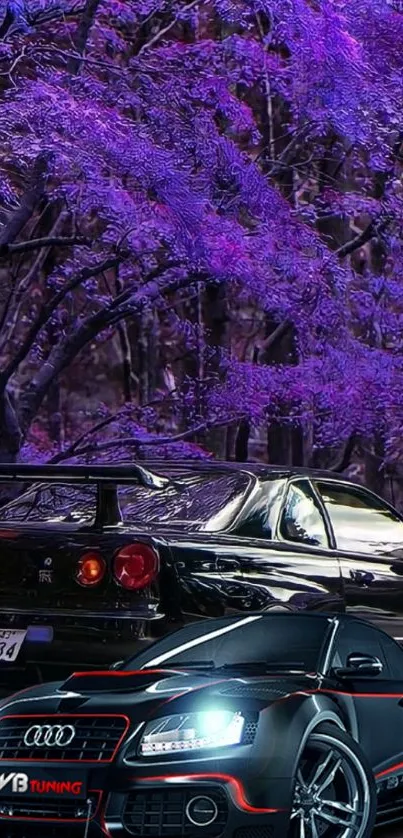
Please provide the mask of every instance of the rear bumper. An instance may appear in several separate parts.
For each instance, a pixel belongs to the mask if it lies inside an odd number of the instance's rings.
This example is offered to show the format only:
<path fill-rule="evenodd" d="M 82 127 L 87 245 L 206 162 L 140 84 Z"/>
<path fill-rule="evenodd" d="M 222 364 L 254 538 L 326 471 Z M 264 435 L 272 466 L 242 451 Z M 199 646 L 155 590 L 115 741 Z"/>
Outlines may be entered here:
<path fill-rule="evenodd" d="M 0 606 L 0 622 L 9 621 L 6 627 L 12 627 L 16 628 L 44 620 L 51 622 L 57 622 L 65 619 L 69 619 L 82 622 L 83 625 L 92 623 L 96 625 L 105 620 L 118 620 L 123 622 L 144 621 L 151 621 L 160 619 L 163 615 L 158 610 L 157 603 L 144 600 L 144 603 L 139 603 L 134 610 L 120 608 L 118 603 L 115 608 L 93 609 L 89 610 L 78 606 L 74 608 L 35 607 L 25 608 Z"/>
<path fill-rule="evenodd" d="M 62 608 L 53 614 L 41 609 L 26 611 L 0 608 L 0 629 L 27 629 L 27 635 L 16 662 L 11 663 L 0 660 L 0 688 L 13 690 L 42 679 L 57 678 L 78 668 L 106 668 L 116 661 L 124 659 L 143 649 L 151 640 L 152 635 L 151 626 L 160 623 L 161 615 L 154 613 L 151 618 L 144 608 L 144 616 L 136 612 L 103 611 L 102 613 L 82 612 Z M 49 638 L 38 642 L 32 639 L 41 626 L 46 628 L 45 634 L 49 633 Z"/>

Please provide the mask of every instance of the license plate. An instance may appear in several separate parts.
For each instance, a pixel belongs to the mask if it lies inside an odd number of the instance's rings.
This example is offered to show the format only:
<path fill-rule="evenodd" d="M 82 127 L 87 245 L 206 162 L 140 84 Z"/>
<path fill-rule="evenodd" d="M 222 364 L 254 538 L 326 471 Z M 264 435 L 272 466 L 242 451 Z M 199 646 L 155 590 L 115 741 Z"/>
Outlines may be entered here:
<path fill-rule="evenodd" d="M 87 789 L 86 776 L 82 771 L 66 770 L 56 772 L 54 769 L 30 768 L 27 772 L 24 767 L 16 771 L 5 771 L 0 774 L 0 798 L 7 797 L 22 800 L 26 798 L 59 799 L 74 799 L 81 800 L 87 798 Z"/>
<path fill-rule="evenodd" d="M 16 660 L 26 636 L 26 630 L 18 630 L 0 629 L 0 661 L 12 662 Z"/>

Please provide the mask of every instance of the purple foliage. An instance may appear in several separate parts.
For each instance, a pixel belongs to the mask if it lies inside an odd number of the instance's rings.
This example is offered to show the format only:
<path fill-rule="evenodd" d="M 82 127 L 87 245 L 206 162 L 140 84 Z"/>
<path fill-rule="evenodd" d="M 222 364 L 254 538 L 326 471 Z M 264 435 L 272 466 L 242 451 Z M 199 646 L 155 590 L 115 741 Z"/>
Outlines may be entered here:
<path fill-rule="evenodd" d="M 403 102 L 403 18 L 381 0 L 316 0 L 213 0 L 207 13 L 202 4 L 163 0 L 101 0 L 80 71 L 73 76 L 69 67 L 77 18 L 73 1 L 9 0 L 0 4 L 0 19 L 8 12 L 14 21 L 0 47 L 0 65 L 4 86 L 1 107 L 0 138 L 4 165 L 0 174 L 0 209 L 6 213 L 15 205 L 20 189 L 19 178 L 30 171 L 39 152 L 49 149 L 54 157 L 47 188 L 52 199 L 62 201 L 86 235 L 97 227 L 93 248 L 74 248 L 60 257 L 46 281 L 46 294 L 60 292 L 79 270 L 115 253 L 124 240 L 125 252 L 119 275 L 126 298 L 114 317 L 115 295 L 93 275 L 81 283 L 78 308 L 76 288 L 68 293 L 49 321 L 66 341 L 88 316 L 111 312 L 92 339 L 106 336 L 122 317 L 147 309 L 164 310 L 168 293 L 171 306 L 196 282 L 225 284 L 232 310 L 254 309 L 272 322 L 290 321 L 294 330 L 297 360 L 275 365 L 255 364 L 222 350 L 222 367 L 203 400 L 207 424 L 246 416 L 255 424 L 268 419 L 311 427 L 315 447 L 336 445 L 357 431 L 369 439 L 381 431 L 390 449 L 402 426 L 403 387 L 401 343 L 403 320 L 402 264 L 402 196 L 397 142 Z M 345 225 L 351 238 L 371 226 L 365 244 L 374 238 L 382 251 L 382 266 L 357 268 L 322 229 L 332 218 Z M 194 351 L 204 339 L 180 307 L 171 313 L 178 340 Z M 45 330 L 40 330 L 31 348 L 30 361 L 38 364 L 52 353 Z M 274 160 L 267 136 L 270 105 L 281 115 L 282 138 L 277 131 Z M 195 388 L 189 385 L 180 396 L 196 426 L 199 418 Z M 348 160 L 348 178 L 320 179 L 330 156 L 341 169 Z M 186 456 L 199 455 L 199 449 L 184 441 L 179 450 Z M 127 429 L 121 421 L 120 433 L 142 436 L 138 427 Z M 210 19 L 214 12 L 223 36 L 217 38 Z M 147 279 L 156 274 L 164 279 L 155 289 Z M 285 170 L 293 185 L 285 190 L 281 175 Z M 158 436 L 150 453 L 159 452 Z"/>

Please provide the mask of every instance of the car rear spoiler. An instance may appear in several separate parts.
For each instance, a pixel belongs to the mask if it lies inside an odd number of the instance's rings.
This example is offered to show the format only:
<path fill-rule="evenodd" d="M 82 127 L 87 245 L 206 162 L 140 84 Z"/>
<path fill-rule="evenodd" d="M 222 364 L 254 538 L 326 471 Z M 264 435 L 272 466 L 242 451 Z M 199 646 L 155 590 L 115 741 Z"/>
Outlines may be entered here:
<path fill-rule="evenodd" d="M 117 487 L 122 484 L 140 484 L 149 489 L 157 491 L 163 490 L 172 485 L 172 481 L 168 478 L 153 472 L 137 463 L 123 464 L 114 466 L 104 465 L 56 465 L 0 464 L 0 484 L 8 482 L 33 483 L 92 484 L 97 485 L 97 496 L 95 522 L 95 526 L 102 526 L 113 525 L 123 522 L 119 506 Z"/>

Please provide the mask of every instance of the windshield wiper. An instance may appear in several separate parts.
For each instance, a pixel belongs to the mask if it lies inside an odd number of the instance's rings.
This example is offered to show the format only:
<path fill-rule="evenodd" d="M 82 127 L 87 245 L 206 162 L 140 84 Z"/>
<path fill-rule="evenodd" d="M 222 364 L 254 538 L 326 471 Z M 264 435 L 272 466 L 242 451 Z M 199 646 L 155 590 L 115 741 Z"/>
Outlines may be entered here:
<path fill-rule="evenodd" d="M 299 671 L 305 671 L 305 665 L 302 661 L 285 663 L 277 662 L 271 662 L 260 660 L 262 661 L 243 661 L 224 664 L 216 669 L 227 670 L 263 670 L 264 672 L 289 671 L 296 669 Z"/>
<path fill-rule="evenodd" d="M 201 660 L 184 663 L 172 661 L 170 663 L 170 667 L 181 669 L 204 669 L 217 671 L 228 670 L 257 670 L 266 672 L 289 671 L 296 669 L 299 671 L 306 671 L 306 665 L 300 661 L 283 663 L 279 662 L 270 662 L 262 660 L 252 661 L 243 661 L 228 663 L 218 666 L 216 666 L 213 660 Z"/>
<path fill-rule="evenodd" d="M 170 665 L 166 668 L 190 669 L 207 669 L 212 670 L 217 669 L 213 660 L 199 660 L 187 662 L 177 662 L 173 661 L 167 662 Z"/>

